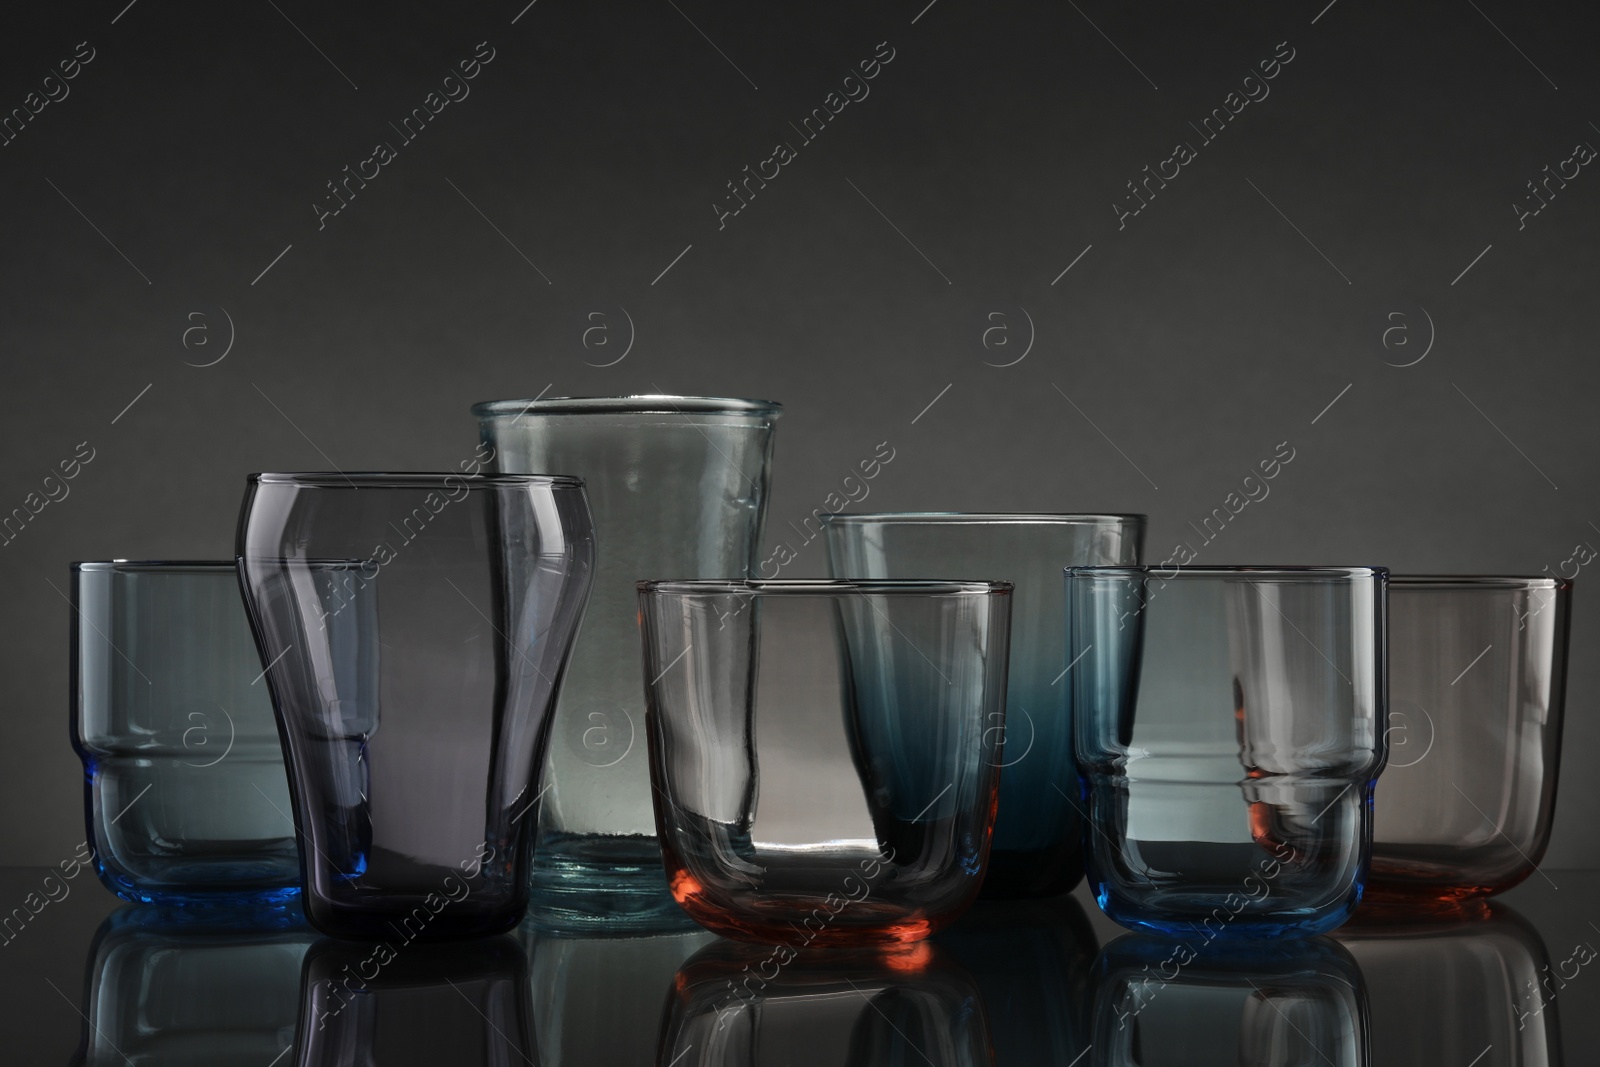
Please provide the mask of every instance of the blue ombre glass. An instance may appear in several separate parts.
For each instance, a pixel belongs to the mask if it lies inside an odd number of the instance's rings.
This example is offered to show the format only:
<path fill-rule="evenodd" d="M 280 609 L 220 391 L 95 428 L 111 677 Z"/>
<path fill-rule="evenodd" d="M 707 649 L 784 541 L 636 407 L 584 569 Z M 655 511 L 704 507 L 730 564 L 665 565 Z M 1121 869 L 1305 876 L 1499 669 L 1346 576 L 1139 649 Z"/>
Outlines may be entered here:
<path fill-rule="evenodd" d="M 72 564 L 71 676 L 72 742 L 84 765 L 87 832 L 100 878 L 111 891 L 126 900 L 173 905 L 288 900 L 299 893 L 299 862 L 284 764 L 273 711 L 232 562 L 149 562 L 111 561 Z"/>
<path fill-rule="evenodd" d="M 1076 805 L 1078 790 L 1070 759 L 1071 728 L 1063 686 L 1065 667 L 1061 573 L 1066 566 L 1139 564 L 1145 526 L 1143 515 L 946 513 L 824 514 L 829 563 L 833 577 L 847 579 L 983 578 L 1009 580 L 1014 586 L 1004 752 L 999 805 L 988 872 L 982 891 L 985 898 L 1052 896 L 1070 891 L 1082 878 L 1082 823 Z"/>
<path fill-rule="evenodd" d="M 1107 916 L 1128 927 L 1214 939 L 1322 933 L 1342 923 L 1359 900 L 1371 856 L 1372 786 L 1384 762 L 1387 709 L 1385 638 L 1387 572 L 1381 568 L 1097 567 L 1066 570 L 1070 698 L 1075 718 L 1074 757 L 1084 781 L 1089 830 L 1085 837 L 1086 877 Z"/>

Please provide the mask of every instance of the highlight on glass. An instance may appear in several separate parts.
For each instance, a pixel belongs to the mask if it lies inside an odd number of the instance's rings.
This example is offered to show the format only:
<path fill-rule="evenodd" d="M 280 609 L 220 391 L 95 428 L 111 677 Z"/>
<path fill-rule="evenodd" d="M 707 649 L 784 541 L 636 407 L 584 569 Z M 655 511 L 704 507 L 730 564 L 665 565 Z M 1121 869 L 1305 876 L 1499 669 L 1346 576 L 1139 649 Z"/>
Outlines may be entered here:
<path fill-rule="evenodd" d="M 304 907 L 313 925 L 331 936 L 383 938 L 393 943 L 490 934 L 515 926 L 527 907 L 530 839 L 552 706 L 587 597 L 595 542 L 580 480 L 556 475 L 252 474 L 239 523 L 238 566 L 286 751 L 305 882 Z"/>
<path fill-rule="evenodd" d="M 1007 703 L 1007 739 L 995 835 L 983 891 L 985 897 L 1041 896 L 1066 893 L 1082 879 L 1082 826 L 1071 768 L 1071 727 L 1063 677 L 1066 667 L 1061 571 L 1066 566 L 1139 564 L 1146 522 L 1143 515 L 938 513 L 823 514 L 831 576 L 846 579 L 976 578 L 1009 580 L 1014 586 Z"/>
<path fill-rule="evenodd" d="M 1392 576 L 1389 595 L 1391 720 L 1389 765 L 1376 792 L 1370 897 L 1374 904 L 1451 909 L 1511 888 L 1534 873 L 1549 841 L 1554 813 L 1563 718 L 1572 582 L 1551 577 L 1417 576 Z"/>
<path fill-rule="evenodd" d="M 84 764 L 87 845 L 100 878 L 113 893 L 127 900 L 173 905 L 286 901 L 298 893 L 300 871 L 281 748 L 256 646 L 252 639 L 233 563 L 222 561 L 118 561 L 73 563 L 70 670 L 73 747 Z"/>
<path fill-rule="evenodd" d="M 539 812 L 533 909 L 543 921 L 581 928 L 597 924 L 613 930 L 623 921 L 638 930 L 669 928 L 682 917 L 666 890 L 659 859 L 645 742 L 635 582 L 656 577 L 743 579 L 756 577 L 779 404 L 757 400 L 647 395 L 491 401 L 474 405 L 482 441 L 479 452 L 493 469 L 511 473 L 559 471 L 583 478 L 601 547 L 589 609 L 559 698 L 548 756 L 547 780 L 556 783 Z"/>
<path fill-rule="evenodd" d="M 1106 915 L 1125 926 L 1211 939 L 1316 934 L 1342 923 L 1360 899 L 1371 853 L 1371 792 L 1385 756 L 1385 570 L 1368 567 L 1071 568 L 1067 573 L 1069 677 L 1075 718 L 1074 758 L 1085 782 L 1090 831 L 1085 840 L 1089 884 Z"/>
<path fill-rule="evenodd" d="M 785 945 L 894 943 L 920 940 L 950 922 L 976 896 L 986 869 L 997 799 L 1002 740 L 1011 586 L 1005 582 L 661 581 L 639 583 L 651 764 L 663 858 L 673 895 L 694 920 L 723 936 Z"/>

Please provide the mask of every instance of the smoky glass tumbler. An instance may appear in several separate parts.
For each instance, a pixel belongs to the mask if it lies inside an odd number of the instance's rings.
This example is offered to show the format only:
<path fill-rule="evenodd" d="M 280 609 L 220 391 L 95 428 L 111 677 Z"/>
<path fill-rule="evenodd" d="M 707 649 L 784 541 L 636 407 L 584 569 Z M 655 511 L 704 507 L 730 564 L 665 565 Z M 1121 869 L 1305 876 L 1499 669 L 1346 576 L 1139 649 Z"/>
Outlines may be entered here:
<path fill-rule="evenodd" d="M 1535 870 L 1549 841 L 1554 810 L 1562 726 L 1572 582 L 1561 578 L 1405 576 L 1391 578 L 1389 651 L 1391 696 L 1390 760 L 1376 795 L 1370 897 L 1373 903 L 1447 910 L 1515 886 Z"/>
<path fill-rule="evenodd" d="M 645 745 L 635 582 L 659 577 L 745 579 L 755 576 L 768 494 L 770 460 L 779 405 L 763 401 L 662 395 L 494 401 L 475 405 L 484 453 L 493 469 L 508 472 L 558 471 L 584 478 L 597 532 L 599 553 L 591 602 L 558 703 L 546 774 L 550 790 L 540 808 L 533 911 L 549 922 L 573 926 L 630 924 L 636 930 L 667 928 L 680 916 L 662 881 Z"/>
<path fill-rule="evenodd" d="M 985 872 L 996 808 L 1004 710 L 1010 590 L 1008 583 L 952 582 L 640 582 L 650 753 L 663 858 L 672 894 L 693 919 L 722 936 L 786 945 L 891 943 L 921 940 L 949 922 L 976 896 Z"/>
<path fill-rule="evenodd" d="M 1143 515 L 928 513 L 829 514 L 823 517 L 831 576 L 848 579 L 1001 579 L 1014 583 L 1006 721 L 1008 733 L 994 840 L 983 890 L 984 897 L 1039 896 L 1066 893 L 1082 879 L 1082 826 L 1076 804 L 1078 788 L 1071 758 L 1071 728 L 1063 678 L 1066 666 L 1061 571 L 1066 566 L 1139 564 L 1145 526 Z"/>
<path fill-rule="evenodd" d="M 1171 568 L 1073 568 L 1067 572 L 1069 675 L 1075 719 L 1074 755 L 1087 793 L 1086 871 L 1091 888 L 1106 915 L 1125 926 L 1212 939 L 1313 934 L 1343 923 L 1360 898 L 1371 850 L 1371 791 L 1385 755 L 1385 571 L 1380 568 Z"/>
<path fill-rule="evenodd" d="M 276 725 L 232 562 L 74 562 L 70 627 L 72 744 L 83 763 L 88 841 L 97 872 L 110 891 L 127 900 L 170 905 L 285 901 L 299 892 L 299 862 L 293 828 L 284 816 L 290 800 Z"/>
<path fill-rule="evenodd" d="M 488 934 L 513 927 L 526 911 L 530 840 L 550 715 L 588 591 L 595 545 L 580 480 L 562 477 L 336 473 L 251 475 L 241 517 L 237 560 L 282 734 L 300 838 L 307 916 L 318 929 L 333 936 L 381 938 L 392 943 Z"/>

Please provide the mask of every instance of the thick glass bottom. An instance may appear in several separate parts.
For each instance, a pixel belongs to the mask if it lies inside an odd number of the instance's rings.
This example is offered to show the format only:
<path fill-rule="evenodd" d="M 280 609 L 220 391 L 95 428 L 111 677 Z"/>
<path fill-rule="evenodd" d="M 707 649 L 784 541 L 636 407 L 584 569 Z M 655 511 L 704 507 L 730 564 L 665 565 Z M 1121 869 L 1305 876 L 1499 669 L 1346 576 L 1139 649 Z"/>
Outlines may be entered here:
<path fill-rule="evenodd" d="M 231 909 L 292 904 L 302 895 L 300 885 L 284 885 L 282 871 L 263 870 L 261 864 L 245 863 L 230 865 L 226 863 L 189 864 L 171 872 L 176 880 L 170 884 L 133 880 L 118 869 L 101 861 L 96 863 L 96 871 L 103 885 L 119 898 L 136 903 L 187 909 Z"/>
<path fill-rule="evenodd" d="M 674 900 L 667 885 L 659 844 L 654 837 L 639 835 L 599 835 L 553 834 L 539 838 L 532 865 L 532 895 L 527 915 L 542 928 L 553 931 L 625 933 L 632 934 L 692 929 L 695 925 Z"/>

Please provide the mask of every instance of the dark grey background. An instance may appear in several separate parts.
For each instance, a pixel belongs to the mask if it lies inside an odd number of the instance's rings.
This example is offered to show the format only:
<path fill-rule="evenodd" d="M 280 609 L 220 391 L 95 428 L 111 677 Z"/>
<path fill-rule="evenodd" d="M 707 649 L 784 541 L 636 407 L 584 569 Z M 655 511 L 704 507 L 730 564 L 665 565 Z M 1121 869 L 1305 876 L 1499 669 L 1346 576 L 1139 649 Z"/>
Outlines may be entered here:
<path fill-rule="evenodd" d="M 1580 541 L 1599 544 L 1589 300 L 1599 275 L 1600 173 L 1588 166 L 1519 232 L 1524 183 L 1600 137 L 1595 22 L 1588 5 L 1468 0 L 1212 5 L 939 1 L 753 7 L 693 0 L 582 4 L 570 0 L 340 9 L 291 0 L 230 6 L 115 0 L 7 12 L 0 38 L 0 113 L 10 111 L 84 40 L 96 56 L 0 155 L 2 514 L 86 440 L 96 457 L 1 553 L 0 650 L 7 746 L 0 786 L 0 860 L 54 864 L 83 839 L 79 767 L 67 744 L 68 560 L 228 556 L 245 473 L 263 469 L 454 469 L 475 447 L 469 403 L 488 398 L 668 391 L 784 401 L 768 535 L 801 549 L 787 576 L 820 574 L 823 554 L 790 531 L 885 440 L 895 451 L 863 505 L 883 509 L 1148 511 L 1156 561 L 1285 440 L 1296 458 L 1200 555 L 1200 562 L 1381 563 L 1400 570 L 1528 572 L 1559 568 Z M 1562 800 L 1548 867 L 1598 866 L 1594 620 L 1579 576 Z M 713 204 L 884 40 L 896 57 L 743 212 L 719 229 Z M 1122 230 L 1112 205 L 1254 69 L 1286 40 L 1295 59 Z M 411 145 L 390 129 L 483 40 L 496 57 Z M 312 205 L 383 139 L 399 156 L 320 232 Z"/>

